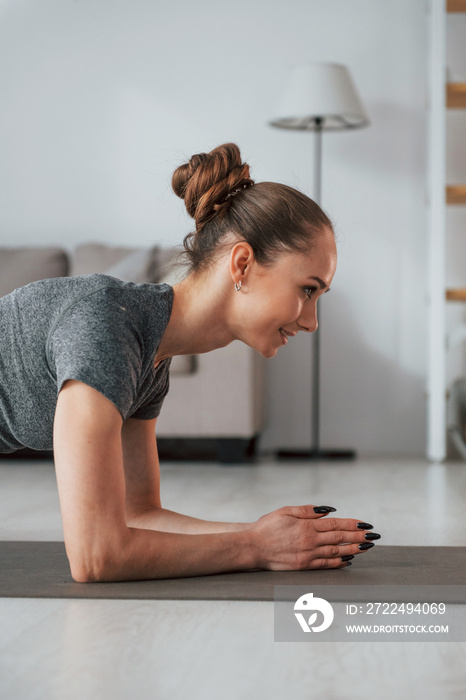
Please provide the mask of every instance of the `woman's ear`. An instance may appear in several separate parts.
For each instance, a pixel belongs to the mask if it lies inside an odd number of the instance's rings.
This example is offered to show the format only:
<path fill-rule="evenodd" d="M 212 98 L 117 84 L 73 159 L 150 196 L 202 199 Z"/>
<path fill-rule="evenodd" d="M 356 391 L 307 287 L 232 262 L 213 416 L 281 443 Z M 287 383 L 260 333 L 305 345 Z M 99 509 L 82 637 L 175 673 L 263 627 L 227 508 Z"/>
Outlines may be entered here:
<path fill-rule="evenodd" d="M 230 273 L 233 280 L 236 284 L 240 281 L 244 283 L 251 268 L 254 261 L 254 254 L 251 245 L 245 241 L 240 241 L 233 246 L 230 253 Z"/>

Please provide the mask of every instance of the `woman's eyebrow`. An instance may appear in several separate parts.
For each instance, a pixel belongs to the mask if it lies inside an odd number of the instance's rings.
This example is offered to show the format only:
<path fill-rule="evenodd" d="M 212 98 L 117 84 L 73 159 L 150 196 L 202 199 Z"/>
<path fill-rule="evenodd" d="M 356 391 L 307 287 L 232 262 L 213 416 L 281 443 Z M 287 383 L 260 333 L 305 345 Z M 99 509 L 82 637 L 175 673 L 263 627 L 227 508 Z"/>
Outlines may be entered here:
<path fill-rule="evenodd" d="M 307 279 L 313 279 L 317 281 L 318 282 L 321 289 L 326 289 L 327 287 L 326 283 L 320 278 L 316 276 L 312 276 Z M 330 288 L 328 288 L 327 291 L 330 291 Z"/>

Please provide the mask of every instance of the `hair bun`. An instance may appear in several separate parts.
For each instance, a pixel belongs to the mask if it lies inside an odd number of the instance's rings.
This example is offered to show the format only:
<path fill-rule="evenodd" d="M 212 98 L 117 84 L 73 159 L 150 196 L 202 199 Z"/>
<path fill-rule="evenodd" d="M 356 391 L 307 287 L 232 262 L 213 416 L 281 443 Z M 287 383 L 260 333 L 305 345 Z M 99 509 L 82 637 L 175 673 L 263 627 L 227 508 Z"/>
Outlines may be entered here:
<path fill-rule="evenodd" d="M 176 195 L 184 200 L 188 213 L 196 222 L 196 230 L 199 231 L 211 218 L 222 210 L 226 202 L 231 202 L 234 195 L 243 188 L 254 184 L 249 175 L 249 165 L 242 162 L 240 151 L 237 145 L 233 143 L 226 143 L 214 149 L 209 153 L 194 154 L 189 161 L 175 170 L 172 179 L 172 187 Z"/>

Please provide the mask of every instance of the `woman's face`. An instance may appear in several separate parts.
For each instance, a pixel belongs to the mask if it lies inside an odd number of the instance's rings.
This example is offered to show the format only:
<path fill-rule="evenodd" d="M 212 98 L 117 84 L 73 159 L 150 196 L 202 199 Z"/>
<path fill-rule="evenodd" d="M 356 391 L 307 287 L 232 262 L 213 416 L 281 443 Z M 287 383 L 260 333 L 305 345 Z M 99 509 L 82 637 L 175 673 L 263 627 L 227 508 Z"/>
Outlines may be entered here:
<path fill-rule="evenodd" d="M 317 302 L 321 295 L 328 291 L 336 269 L 337 254 L 333 232 L 327 228 L 314 241 L 312 248 L 308 253 L 296 252 L 282 253 L 270 267 L 263 267 L 253 261 L 242 277 L 242 287 L 236 298 L 239 322 L 237 332 L 238 338 L 267 358 L 275 356 L 278 350 L 300 331 L 311 332 L 317 330 Z"/>

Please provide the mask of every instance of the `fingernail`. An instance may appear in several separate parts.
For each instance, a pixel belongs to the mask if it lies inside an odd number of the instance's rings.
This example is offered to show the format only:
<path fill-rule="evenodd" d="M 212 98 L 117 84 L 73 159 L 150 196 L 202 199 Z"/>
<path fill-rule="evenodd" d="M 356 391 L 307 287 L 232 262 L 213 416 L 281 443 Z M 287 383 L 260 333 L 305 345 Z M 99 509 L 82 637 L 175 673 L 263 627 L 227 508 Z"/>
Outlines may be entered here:
<path fill-rule="evenodd" d="M 357 524 L 357 528 L 366 530 L 367 529 L 372 529 L 373 527 L 373 525 L 364 522 L 360 522 Z"/>
<path fill-rule="evenodd" d="M 377 533 L 365 533 L 365 539 L 368 540 L 377 540 L 381 538 L 381 535 Z"/>
<path fill-rule="evenodd" d="M 341 559 L 342 562 L 346 562 L 349 561 L 354 558 L 354 555 L 344 555 L 346 556 L 342 556 Z"/>
<path fill-rule="evenodd" d="M 351 566 L 352 564 L 352 562 L 350 561 L 348 562 L 347 562 L 346 566 Z"/>
<path fill-rule="evenodd" d="M 324 513 L 335 512 L 336 510 L 336 508 L 328 506 L 318 506 L 313 509 L 315 513 L 320 513 L 318 514 Z"/>
<path fill-rule="evenodd" d="M 363 543 L 359 545 L 359 549 L 363 551 L 372 548 L 374 545 L 374 543 L 370 542 L 366 542 L 368 543 Z"/>

